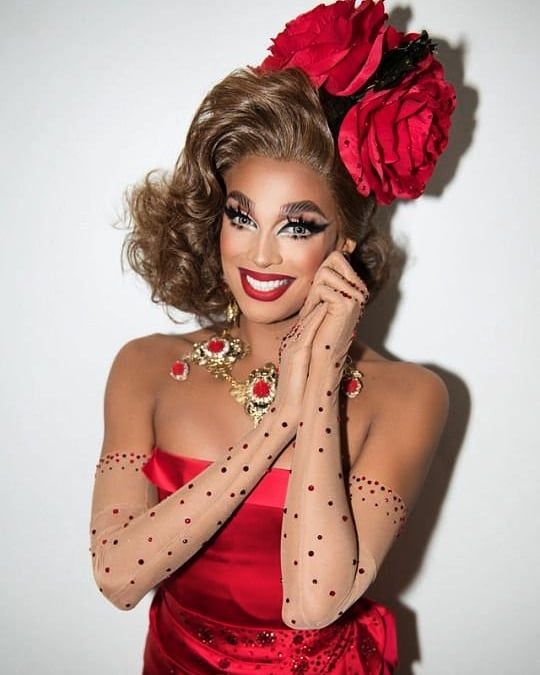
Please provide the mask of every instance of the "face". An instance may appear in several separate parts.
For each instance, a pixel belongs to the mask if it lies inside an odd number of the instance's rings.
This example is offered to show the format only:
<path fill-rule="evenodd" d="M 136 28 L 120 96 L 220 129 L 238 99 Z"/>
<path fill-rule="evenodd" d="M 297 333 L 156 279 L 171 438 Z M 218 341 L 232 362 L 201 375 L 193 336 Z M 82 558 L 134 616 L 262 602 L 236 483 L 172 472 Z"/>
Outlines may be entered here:
<path fill-rule="evenodd" d="M 226 196 L 220 236 L 220 250 L 224 277 L 246 318 L 253 322 L 271 323 L 289 318 L 300 310 L 306 298 L 315 273 L 325 258 L 334 250 L 353 250 L 339 233 L 335 203 L 325 178 L 306 165 L 295 161 L 285 161 L 248 155 L 224 173 Z"/>

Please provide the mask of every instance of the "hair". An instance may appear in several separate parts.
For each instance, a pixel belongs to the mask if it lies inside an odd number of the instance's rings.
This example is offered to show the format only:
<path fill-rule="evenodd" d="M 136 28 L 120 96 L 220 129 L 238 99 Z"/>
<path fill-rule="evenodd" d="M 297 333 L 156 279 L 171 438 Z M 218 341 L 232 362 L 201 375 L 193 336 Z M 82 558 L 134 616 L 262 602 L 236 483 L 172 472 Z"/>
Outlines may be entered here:
<path fill-rule="evenodd" d="M 174 308 L 214 322 L 222 316 L 231 297 L 223 283 L 219 239 L 225 196 L 224 172 L 248 154 L 283 160 L 295 160 L 306 164 L 326 178 L 335 201 L 341 234 L 357 242 L 349 263 L 366 284 L 372 302 L 391 274 L 395 249 L 390 235 L 378 229 L 372 221 L 377 207 L 373 196 L 364 197 L 357 192 L 354 182 L 341 161 L 316 89 L 302 70 L 294 68 L 262 72 L 248 67 L 235 70 L 212 88 L 197 110 L 188 131 L 185 144 L 171 172 L 154 169 L 139 183 L 127 189 L 124 195 L 129 230 L 122 248 L 130 265 L 151 287 L 153 302 L 165 305 L 168 316 L 175 322 L 168 309 Z"/>

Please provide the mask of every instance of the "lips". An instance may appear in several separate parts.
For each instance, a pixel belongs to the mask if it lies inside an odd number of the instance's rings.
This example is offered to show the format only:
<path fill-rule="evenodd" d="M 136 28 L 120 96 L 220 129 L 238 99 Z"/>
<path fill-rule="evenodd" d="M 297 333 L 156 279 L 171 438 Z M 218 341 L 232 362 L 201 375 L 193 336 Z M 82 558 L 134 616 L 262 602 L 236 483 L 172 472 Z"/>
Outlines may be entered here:
<path fill-rule="evenodd" d="M 272 301 L 282 296 L 294 281 L 296 278 L 286 275 L 272 274 L 256 272 L 243 268 L 239 268 L 242 286 L 247 295 L 255 299 L 263 301 Z"/>

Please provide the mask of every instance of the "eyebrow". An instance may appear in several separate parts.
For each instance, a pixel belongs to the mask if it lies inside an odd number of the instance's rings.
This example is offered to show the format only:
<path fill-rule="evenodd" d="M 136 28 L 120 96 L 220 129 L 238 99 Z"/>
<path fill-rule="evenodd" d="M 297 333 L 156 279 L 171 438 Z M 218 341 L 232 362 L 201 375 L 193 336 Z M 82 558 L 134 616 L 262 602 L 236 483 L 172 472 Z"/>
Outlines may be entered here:
<path fill-rule="evenodd" d="M 280 207 L 280 214 L 283 215 L 293 216 L 298 215 L 306 211 L 316 212 L 326 219 L 327 217 L 320 207 L 314 202 L 310 200 L 301 200 L 303 201 L 291 202 L 284 204 Z M 239 190 L 233 190 L 227 195 L 227 199 L 231 197 L 237 200 L 241 207 L 245 209 L 248 213 L 254 211 L 255 203 Z"/>

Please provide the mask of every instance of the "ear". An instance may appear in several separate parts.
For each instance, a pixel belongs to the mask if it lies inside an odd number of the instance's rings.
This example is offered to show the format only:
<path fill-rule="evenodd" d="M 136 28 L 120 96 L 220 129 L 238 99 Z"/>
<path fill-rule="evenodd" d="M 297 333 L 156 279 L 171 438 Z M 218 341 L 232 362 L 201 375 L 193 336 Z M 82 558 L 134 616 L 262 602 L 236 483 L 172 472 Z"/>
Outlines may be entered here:
<path fill-rule="evenodd" d="M 340 235 L 336 244 L 336 250 L 337 250 L 343 253 L 347 253 L 351 254 L 355 250 L 357 243 L 354 239 L 346 238 Z"/>

